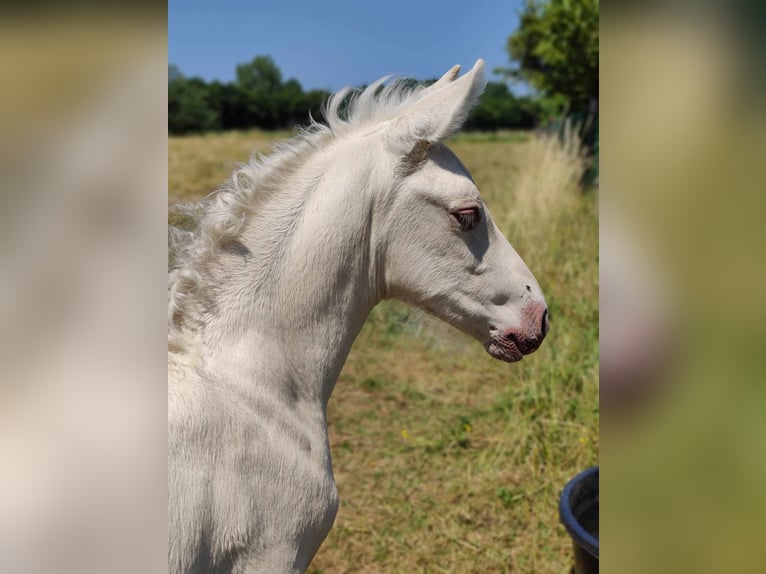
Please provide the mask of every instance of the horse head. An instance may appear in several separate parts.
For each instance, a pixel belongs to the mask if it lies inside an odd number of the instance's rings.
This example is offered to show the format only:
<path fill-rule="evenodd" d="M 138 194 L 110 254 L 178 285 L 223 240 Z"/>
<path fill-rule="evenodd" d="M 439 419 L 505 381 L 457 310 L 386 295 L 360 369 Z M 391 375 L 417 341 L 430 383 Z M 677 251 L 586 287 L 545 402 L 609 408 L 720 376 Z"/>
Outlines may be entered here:
<path fill-rule="evenodd" d="M 384 147 L 396 159 L 393 183 L 387 191 L 382 228 L 385 253 L 382 272 L 386 296 L 403 299 L 433 314 L 482 342 L 490 356 L 509 362 L 517 361 L 538 348 L 548 331 L 548 311 L 541 289 L 530 270 L 496 225 L 469 172 L 443 142 L 459 129 L 484 88 L 483 63 L 480 59 L 467 74 L 456 80 L 459 67 L 452 68 L 435 84 L 424 90 L 420 98 L 387 123 L 381 134 Z"/>

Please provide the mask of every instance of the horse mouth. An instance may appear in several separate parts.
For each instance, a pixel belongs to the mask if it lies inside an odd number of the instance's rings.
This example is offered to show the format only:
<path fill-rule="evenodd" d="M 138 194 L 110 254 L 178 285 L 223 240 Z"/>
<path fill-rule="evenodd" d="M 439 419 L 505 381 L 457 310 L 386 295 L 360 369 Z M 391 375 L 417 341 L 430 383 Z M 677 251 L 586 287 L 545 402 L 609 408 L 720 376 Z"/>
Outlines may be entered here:
<path fill-rule="evenodd" d="M 492 337 L 485 344 L 485 348 L 488 354 L 494 358 L 509 363 L 520 361 L 524 355 L 516 343 L 516 342 L 506 338 L 496 337 Z"/>

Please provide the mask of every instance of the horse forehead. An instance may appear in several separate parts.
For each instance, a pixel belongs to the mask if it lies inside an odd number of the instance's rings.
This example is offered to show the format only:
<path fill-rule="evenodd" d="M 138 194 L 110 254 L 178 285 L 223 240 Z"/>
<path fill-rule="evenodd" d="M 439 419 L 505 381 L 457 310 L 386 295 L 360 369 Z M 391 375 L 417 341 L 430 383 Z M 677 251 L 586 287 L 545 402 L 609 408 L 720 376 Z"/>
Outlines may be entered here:
<path fill-rule="evenodd" d="M 473 183 L 473 179 L 470 173 L 457 156 L 446 145 L 440 144 L 433 148 L 431 155 L 433 162 L 441 169 L 456 175 L 468 178 Z"/>

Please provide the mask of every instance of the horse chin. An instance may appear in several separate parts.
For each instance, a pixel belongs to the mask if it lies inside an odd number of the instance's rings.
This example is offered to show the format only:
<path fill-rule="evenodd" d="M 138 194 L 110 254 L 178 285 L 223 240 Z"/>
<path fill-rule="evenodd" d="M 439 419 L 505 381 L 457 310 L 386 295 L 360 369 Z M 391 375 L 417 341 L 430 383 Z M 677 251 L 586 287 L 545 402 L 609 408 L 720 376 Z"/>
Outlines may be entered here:
<path fill-rule="evenodd" d="M 511 363 L 520 361 L 523 357 L 523 353 L 519 349 L 513 342 L 504 342 L 502 343 L 491 338 L 485 345 L 485 348 L 488 354 L 494 358 L 506 362 Z"/>

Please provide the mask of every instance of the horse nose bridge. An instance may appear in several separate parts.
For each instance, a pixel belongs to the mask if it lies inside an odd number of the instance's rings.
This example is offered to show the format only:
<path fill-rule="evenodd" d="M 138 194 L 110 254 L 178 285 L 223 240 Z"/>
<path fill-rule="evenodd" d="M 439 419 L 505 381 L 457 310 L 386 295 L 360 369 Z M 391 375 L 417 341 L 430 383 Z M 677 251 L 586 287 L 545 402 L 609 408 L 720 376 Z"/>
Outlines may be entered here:
<path fill-rule="evenodd" d="M 505 281 L 507 290 L 513 294 L 512 299 L 519 302 L 523 305 L 539 304 L 545 307 L 546 303 L 544 295 L 535 277 L 520 258 L 520 266 L 506 276 Z"/>
<path fill-rule="evenodd" d="M 528 284 L 531 289 L 539 291 L 539 287 L 533 274 L 526 263 L 513 246 L 502 234 L 500 234 L 502 246 L 498 251 L 500 256 L 498 263 L 507 280 L 514 282 L 517 288 L 525 289 Z"/>
<path fill-rule="evenodd" d="M 517 310 L 519 305 L 524 305 L 530 302 L 540 302 L 545 306 L 545 299 L 541 289 L 534 275 L 526 263 L 507 238 L 495 227 L 496 244 L 498 248 L 494 253 L 494 258 L 491 263 L 496 271 L 493 275 L 492 281 L 496 281 L 495 286 L 502 294 L 503 303 L 510 302 Z M 497 300 L 502 299 L 498 294 Z"/>

